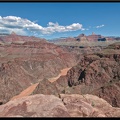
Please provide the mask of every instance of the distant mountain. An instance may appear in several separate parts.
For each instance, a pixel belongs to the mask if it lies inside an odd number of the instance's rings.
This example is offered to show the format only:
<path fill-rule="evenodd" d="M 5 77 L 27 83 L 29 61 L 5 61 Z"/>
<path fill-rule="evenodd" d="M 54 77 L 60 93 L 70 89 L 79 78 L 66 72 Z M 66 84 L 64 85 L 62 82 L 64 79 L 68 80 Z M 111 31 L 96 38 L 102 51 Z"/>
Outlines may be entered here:
<path fill-rule="evenodd" d="M 60 37 L 62 38 L 58 38 L 51 40 L 47 40 L 50 42 L 66 42 L 79 41 L 109 41 L 116 40 L 120 40 L 120 37 L 115 37 L 111 36 L 113 37 L 109 36 L 107 37 L 100 35 L 96 35 L 98 34 L 93 33 L 90 35 L 86 36 L 86 35 L 82 33 L 83 34 L 81 34 L 76 37 L 62 37 L 64 38 Z"/>
<path fill-rule="evenodd" d="M 32 36 L 24 36 L 18 35 L 14 32 L 10 33 L 12 34 L 1 34 L 0 37 L 0 42 L 6 43 L 19 42 L 32 41 L 41 41 L 41 40 L 45 41 L 47 40 L 43 38 L 39 38 Z"/>

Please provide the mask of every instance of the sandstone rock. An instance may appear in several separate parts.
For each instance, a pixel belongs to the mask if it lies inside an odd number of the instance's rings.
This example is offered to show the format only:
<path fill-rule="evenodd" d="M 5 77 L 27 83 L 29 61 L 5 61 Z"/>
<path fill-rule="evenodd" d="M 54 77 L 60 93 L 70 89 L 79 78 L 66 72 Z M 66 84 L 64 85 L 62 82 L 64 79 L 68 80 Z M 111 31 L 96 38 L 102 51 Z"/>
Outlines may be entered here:
<path fill-rule="evenodd" d="M 29 96 L 21 98 L 11 101 L 9 101 L 9 102 L 5 104 L 0 106 L 0 117 L 70 117 L 70 116 L 66 108 L 63 104 L 61 100 L 58 98 L 52 95 L 48 95 L 38 94 L 37 95 Z"/>
<path fill-rule="evenodd" d="M 0 106 L 0 117 L 120 117 L 120 108 L 117 108 L 113 107 L 110 105 L 104 100 L 96 96 L 87 94 L 87 95 L 71 94 L 61 94 L 61 99 L 53 95 L 49 95 L 38 94 L 34 95 L 33 95 L 15 99 L 16 100 L 12 100 L 5 104 Z"/>
<path fill-rule="evenodd" d="M 96 96 L 88 94 L 84 95 L 73 94 L 69 95 L 61 94 L 61 98 L 64 104 L 68 110 L 69 114 L 74 117 L 119 117 L 120 115 L 120 108 L 115 108 L 113 107 L 104 100 Z M 113 112 L 114 114 L 111 113 Z"/>

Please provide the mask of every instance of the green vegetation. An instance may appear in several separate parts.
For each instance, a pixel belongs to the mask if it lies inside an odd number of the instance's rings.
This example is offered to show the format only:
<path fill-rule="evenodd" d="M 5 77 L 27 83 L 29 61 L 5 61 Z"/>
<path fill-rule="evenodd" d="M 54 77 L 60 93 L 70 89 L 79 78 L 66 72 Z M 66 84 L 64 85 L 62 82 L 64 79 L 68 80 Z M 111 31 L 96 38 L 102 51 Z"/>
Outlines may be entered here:
<path fill-rule="evenodd" d="M 91 105 L 94 107 L 95 105 L 96 104 L 92 101 Z"/>

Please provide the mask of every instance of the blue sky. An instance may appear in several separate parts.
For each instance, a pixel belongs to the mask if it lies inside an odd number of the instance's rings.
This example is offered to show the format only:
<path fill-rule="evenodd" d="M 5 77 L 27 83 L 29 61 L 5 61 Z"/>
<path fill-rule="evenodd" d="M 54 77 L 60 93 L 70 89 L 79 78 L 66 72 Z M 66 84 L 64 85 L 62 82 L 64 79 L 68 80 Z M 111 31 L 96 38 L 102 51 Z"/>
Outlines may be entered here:
<path fill-rule="evenodd" d="M 21 2 L 10 2 L 6 2 L 4 3 L 0 3 L 0 33 L 9 33 L 12 31 L 16 32 L 17 34 L 35 36 L 44 38 L 49 39 L 60 37 L 66 37 L 77 36 L 82 33 L 89 35 L 93 32 L 97 33 L 95 34 L 100 34 L 104 36 L 120 36 L 120 3 L 108 2 L 109 3 L 101 2 L 84 2 L 86 3 L 80 2 L 55 2 L 57 3 L 51 2 L 27 2 L 29 3 Z"/>

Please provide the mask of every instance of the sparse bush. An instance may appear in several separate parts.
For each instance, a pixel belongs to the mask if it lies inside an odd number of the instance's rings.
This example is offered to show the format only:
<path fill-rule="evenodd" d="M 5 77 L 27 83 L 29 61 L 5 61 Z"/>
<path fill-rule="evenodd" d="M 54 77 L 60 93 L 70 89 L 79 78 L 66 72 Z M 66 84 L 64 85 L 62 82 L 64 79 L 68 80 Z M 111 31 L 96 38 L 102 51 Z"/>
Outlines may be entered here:
<path fill-rule="evenodd" d="M 94 108 L 95 104 L 92 100 L 91 106 L 93 106 Z"/>

